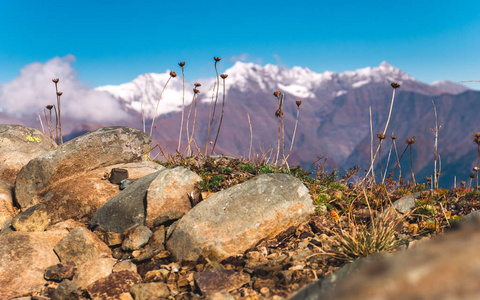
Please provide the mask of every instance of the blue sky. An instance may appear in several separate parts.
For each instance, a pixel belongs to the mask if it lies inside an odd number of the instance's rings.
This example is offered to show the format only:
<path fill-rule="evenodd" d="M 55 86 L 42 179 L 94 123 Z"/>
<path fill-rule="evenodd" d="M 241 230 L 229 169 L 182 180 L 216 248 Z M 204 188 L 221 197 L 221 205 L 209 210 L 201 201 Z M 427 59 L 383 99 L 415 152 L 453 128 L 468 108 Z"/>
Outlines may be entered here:
<path fill-rule="evenodd" d="M 181 70 L 176 63 L 186 61 L 186 75 L 189 80 L 213 75 L 213 56 L 223 57 L 221 69 L 229 68 L 236 58 L 261 64 L 272 63 L 289 67 L 298 66 L 307 67 L 317 72 L 328 70 L 338 72 L 377 65 L 384 60 L 422 81 L 429 83 L 435 80 L 480 80 L 480 0 L 448 1 L 280 1 L 182 1 L 59 1 L 3 0 L 0 4 L 0 83 L 9 82 L 19 75 L 21 68 L 36 62 L 44 63 L 55 57 L 73 55 L 76 59 L 73 65 L 81 81 L 93 87 L 130 81 L 140 74 L 150 72 L 163 73 L 166 69 Z M 471 83 L 470 87 L 480 90 L 480 83 Z"/>

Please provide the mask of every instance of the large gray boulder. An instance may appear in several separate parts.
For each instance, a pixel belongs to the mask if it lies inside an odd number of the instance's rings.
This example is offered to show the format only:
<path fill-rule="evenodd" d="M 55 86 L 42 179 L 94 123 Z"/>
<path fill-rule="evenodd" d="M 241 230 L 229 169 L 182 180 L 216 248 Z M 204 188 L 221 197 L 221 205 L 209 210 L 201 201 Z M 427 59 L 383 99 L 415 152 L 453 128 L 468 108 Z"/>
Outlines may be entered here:
<path fill-rule="evenodd" d="M 65 230 L 56 230 L 58 231 L 34 232 L 13 232 L 0 236 L 0 283 L 1 299 L 9 299 L 22 296 L 31 295 L 31 293 L 39 291 L 47 282 L 44 278 L 44 270 L 51 265 L 58 264 L 59 260 L 53 249 L 56 244 L 69 232 Z"/>
<path fill-rule="evenodd" d="M 108 231 L 120 233 L 129 228 L 136 225 L 147 225 L 152 228 L 154 219 L 170 210 L 175 210 L 181 212 L 185 212 L 191 209 L 191 205 L 188 196 L 194 190 L 194 184 L 202 179 L 193 172 L 183 167 L 177 167 L 172 169 L 163 169 L 143 177 L 135 181 L 105 203 L 94 215 L 90 222 L 91 227 L 98 226 Z"/>
<path fill-rule="evenodd" d="M 32 159 L 47 153 L 55 149 L 57 146 L 49 137 L 45 135 L 39 130 L 35 128 L 26 127 L 21 125 L 6 125 L 0 124 L 0 153 L 0 180 L 12 186 L 18 173 L 24 165 L 25 165 Z"/>
<path fill-rule="evenodd" d="M 90 226 L 94 228 L 97 226 L 107 231 L 120 233 L 129 228 L 136 225 L 145 225 L 146 209 L 146 195 L 149 185 L 156 177 L 160 171 L 142 177 L 114 196 L 96 211 L 90 222 Z"/>
<path fill-rule="evenodd" d="M 142 153 L 149 149 L 152 140 L 150 136 L 136 129 L 118 126 L 101 128 L 72 140 L 60 146 L 54 151 L 31 160 L 28 164 L 23 167 L 18 174 L 15 183 L 15 196 L 17 204 L 23 209 L 44 201 L 49 201 L 52 196 L 47 194 L 53 186 L 62 185 L 75 179 L 78 175 L 98 168 L 121 163 L 140 161 Z"/>
<path fill-rule="evenodd" d="M 256 177 L 246 182 L 217 193 L 197 205 L 179 220 L 175 229 L 167 242 L 167 248 L 177 260 L 195 260 L 201 255 L 213 260 L 221 260 L 231 256 L 243 253 L 263 239 L 273 237 L 291 226 L 295 226 L 307 221 L 315 209 L 307 188 L 299 180 L 287 174 L 264 174 Z"/>

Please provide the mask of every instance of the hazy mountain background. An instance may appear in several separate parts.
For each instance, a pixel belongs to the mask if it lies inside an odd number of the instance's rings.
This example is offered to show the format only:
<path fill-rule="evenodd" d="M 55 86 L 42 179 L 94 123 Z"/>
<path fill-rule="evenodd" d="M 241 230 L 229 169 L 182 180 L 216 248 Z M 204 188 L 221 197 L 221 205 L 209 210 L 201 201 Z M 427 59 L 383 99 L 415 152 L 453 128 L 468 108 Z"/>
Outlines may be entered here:
<path fill-rule="evenodd" d="M 378 66 L 340 73 L 327 72 L 317 73 L 306 68 L 296 67 L 289 69 L 279 66 L 237 62 L 233 67 L 222 72 L 227 74 L 225 113 L 216 152 L 247 157 L 249 152 L 250 134 L 247 113 L 250 117 L 253 133 L 253 145 L 256 153 L 264 153 L 272 147 L 276 151 L 278 120 L 274 115 L 279 103 L 272 93 L 277 90 L 285 94 L 284 114 L 287 152 L 289 147 L 294 126 L 297 108 L 295 101 L 301 101 L 299 122 L 292 153 L 289 160 L 290 165 L 300 164 L 306 168 L 319 156 L 328 157 L 327 169 L 338 168 L 342 171 L 358 164 L 363 169 L 369 166 L 370 154 L 369 106 L 372 110 L 374 135 L 383 131 L 387 118 L 392 92 L 391 82 L 399 82 L 387 136 L 393 133 L 397 136 L 397 149 L 400 155 L 405 148 L 405 139 L 415 136 L 416 142 L 413 147 L 414 170 L 417 181 L 422 182 L 433 173 L 433 153 L 434 137 L 430 129 L 435 127 L 432 99 L 437 107 L 440 130 L 438 142 L 442 165 L 441 186 L 452 187 L 455 175 L 458 182 L 466 180 L 477 160 L 477 147 L 473 140 L 473 131 L 480 131 L 480 122 L 477 110 L 480 104 L 480 92 L 469 89 L 461 84 L 445 81 L 438 81 L 431 84 L 422 83 L 401 70 L 384 62 Z M 61 77 L 60 85 L 65 93 L 62 109 L 65 113 L 62 124 L 67 138 L 72 138 L 87 131 L 106 125 L 125 125 L 142 129 L 142 109 L 147 117 L 147 133 L 160 94 L 169 76 L 169 72 L 142 74 L 132 81 L 118 86 L 103 86 L 92 90 L 68 80 L 73 76 L 66 70 L 66 81 Z M 183 89 L 181 73 L 176 69 L 178 76 L 171 79 L 161 99 L 153 135 L 154 140 L 170 153 L 176 150 L 180 126 Z M 21 83 L 37 81 L 29 77 L 20 78 L 16 85 L 4 85 L 0 97 L 5 104 L 0 114 L 0 123 L 17 123 L 39 127 L 38 115 L 46 104 L 38 95 L 21 95 Z M 215 78 L 198 78 L 198 82 L 202 84 L 198 100 L 195 139 L 202 150 L 205 143 Z M 185 121 L 193 96 L 193 82 L 186 82 L 185 95 Z M 216 119 L 210 139 L 214 139 L 220 114 L 223 95 L 223 84 L 220 78 L 219 100 L 217 106 Z M 391 139 L 387 137 L 382 148 L 382 165 L 385 166 Z M 410 169 L 408 152 L 401 162 L 405 177 L 409 179 Z M 51 86 L 46 87 L 42 85 L 38 94 L 46 97 L 51 94 Z M 186 146 L 186 135 L 184 126 L 182 149 Z M 21 106 L 19 97 L 29 99 Z M 375 150 L 379 140 L 374 138 Z"/>

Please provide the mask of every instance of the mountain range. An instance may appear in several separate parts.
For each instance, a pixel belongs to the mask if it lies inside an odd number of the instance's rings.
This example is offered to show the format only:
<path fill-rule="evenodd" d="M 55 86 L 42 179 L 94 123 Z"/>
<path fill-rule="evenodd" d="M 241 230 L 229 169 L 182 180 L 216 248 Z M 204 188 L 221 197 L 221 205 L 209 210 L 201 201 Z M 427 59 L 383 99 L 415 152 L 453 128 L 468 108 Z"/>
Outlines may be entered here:
<path fill-rule="evenodd" d="M 319 157 L 327 157 L 327 169 L 337 168 L 341 171 L 357 165 L 363 170 L 370 165 L 370 122 L 369 111 L 371 107 L 374 142 L 374 150 L 378 144 L 377 133 L 382 133 L 387 120 L 393 90 L 390 84 L 394 82 L 401 84 L 396 93 L 386 139 L 382 147 L 382 167 L 386 164 L 392 134 L 396 136 L 398 155 L 406 148 L 405 139 L 415 136 L 417 140 L 413 146 L 413 167 L 417 181 L 422 182 L 433 173 L 433 153 L 434 137 L 431 131 L 435 126 L 434 103 L 437 110 L 439 130 L 438 147 L 442 165 L 440 185 L 451 188 L 455 179 L 467 181 L 477 159 L 477 146 L 473 141 L 473 132 L 480 131 L 480 123 L 477 112 L 480 102 L 480 92 L 471 90 L 460 84 L 447 81 L 437 81 L 430 85 L 417 80 L 403 71 L 385 62 L 377 66 L 339 73 L 329 72 L 317 73 L 307 68 L 295 67 L 290 69 L 274 65 L 261 66 L 252 63 L 236 62 L 232 67 L 224 71 L 228 76 L 225 80 L 219 79 L 218 100 L 210 141 L 214 141 L 221 113 L 225 87 L 224 117 L 215 152 L 243 156 L 277 153 L 278 119 L 274 116 L 279 104 L 273 93 L 278 90 L 284 95 L 285 149 L 289 150 L 297 113 L 296 101 L 301 101 L 297 130 L 289 161 L 290 165 L 300 164 L 306 168 Z M 182 101 L 185 105 L 185 123 L 193 96 L 193 82 L 186 82 L 184 99 L 181 75 L 171 78 L 162 94 L 165 84 L 170 77 L 168 71 L 160 74 L 155 73 L 143 74 L 128 83 L 98 87 L 96 91 L 110 94 L 119 102 L 130 117 L 119 124 L 142 128 L 142 111 L 147 118 L 147 133 L 161 93 L 153 135 L 154 140 L 167 152 L 174 153 L 177 147 L 182 113 Z M 195 127 L 195 140 L 202 151 L 205 145 L 211 113 L 211 105 L 217 95 L 216 78 L 197 79 L 201 85 L 197 100 L 197 113 Z M 68 130 L 71 138 L 83 132 L 104 125 L 93 123 L 86 124 L 72 121 Z M 407 180 L 410 173 L 410 158 L 407 152 L 403 159 L 401 167 Z M 187 142 L 185 124 L 182 133 L 182 150 Z M 9 118 L 3 113 L 0 117 L 2 123 Z M 193 116 L 193 109 L 190 118 L 190 133 Z M 254 150 L 250 150 L 250 139 Z"/>

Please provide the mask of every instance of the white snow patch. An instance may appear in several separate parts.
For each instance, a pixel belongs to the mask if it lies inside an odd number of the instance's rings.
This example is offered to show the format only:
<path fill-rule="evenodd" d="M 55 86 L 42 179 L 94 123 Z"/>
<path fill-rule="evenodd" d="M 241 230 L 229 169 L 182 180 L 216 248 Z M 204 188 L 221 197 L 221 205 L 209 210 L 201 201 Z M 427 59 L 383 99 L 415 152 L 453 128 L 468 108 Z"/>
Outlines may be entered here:
<path fill-rule="evenodd" d="M 313 93 L 309 91 L 307 87 L 300 85 L 297 84 L 285 85 L 279 83 L 278 85 L 279 89 L 284 91 L 290 94 L 300 98 L 305 98 L 314 97 Z"/>

